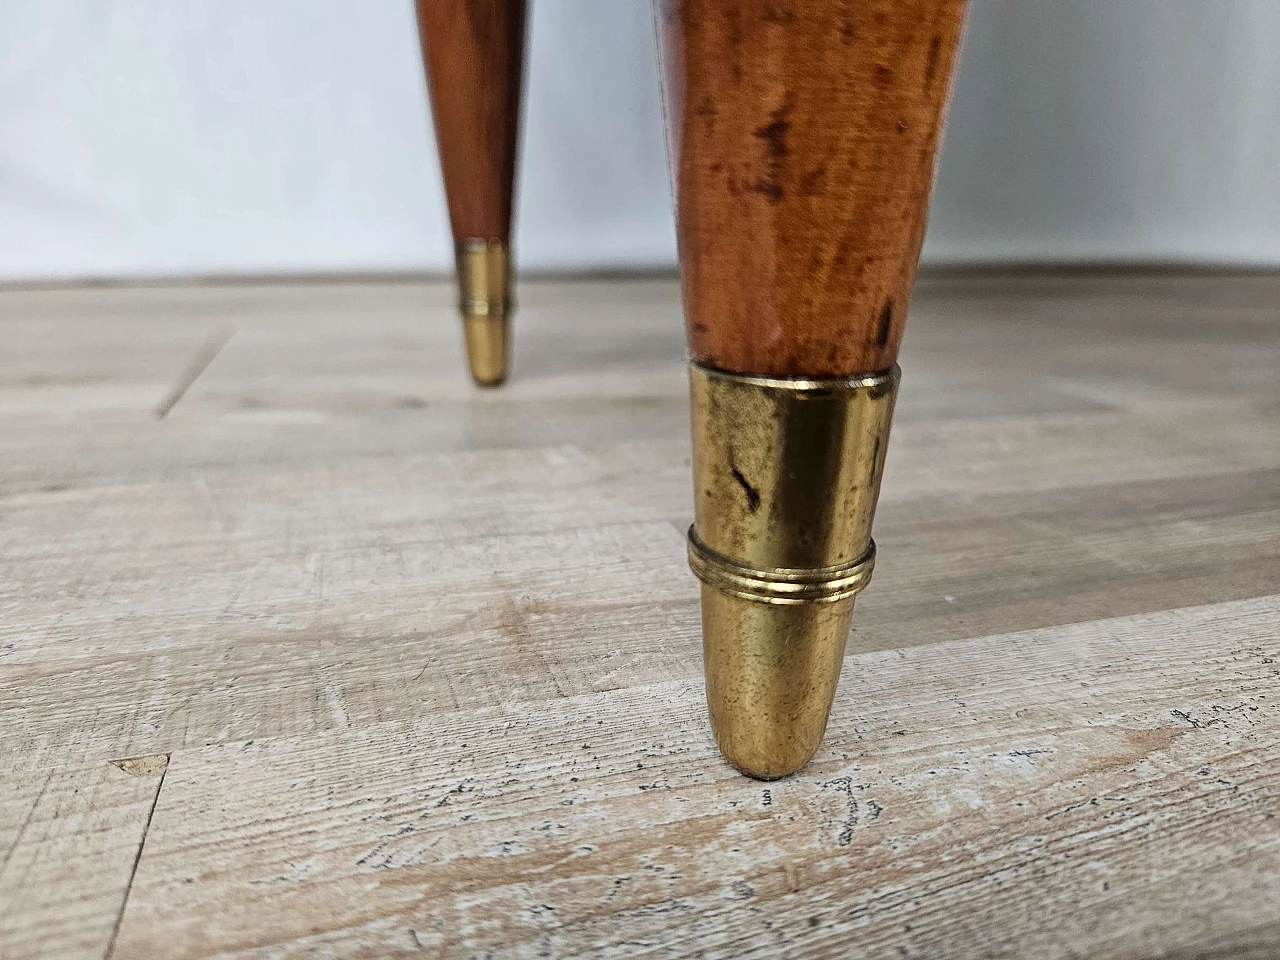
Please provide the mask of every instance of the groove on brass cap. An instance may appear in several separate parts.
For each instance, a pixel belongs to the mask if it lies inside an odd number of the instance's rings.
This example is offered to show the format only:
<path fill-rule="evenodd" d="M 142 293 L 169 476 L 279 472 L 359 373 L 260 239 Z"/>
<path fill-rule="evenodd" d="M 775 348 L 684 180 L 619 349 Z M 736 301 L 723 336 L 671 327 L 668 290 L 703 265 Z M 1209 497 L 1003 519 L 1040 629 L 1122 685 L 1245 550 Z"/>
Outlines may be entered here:
<path fill-rule="evenodd" d="M 791 379 L 730 374 L 690 364 L 696 521 L 689 531 L 689 565 L 702 582 L 702 612 L 707 698 L 712 729 L 722 753 L 739 770 L 758 779 L 774 779 L 795 772 L 811 758 L 821 742 L 839 678 L 855 595 L 869 583 L 876 556 L 871 534 L 899 377 L 898 369 L 840 380 Z"/>
<path fill-rule="evenodd" d="M 510 254 L 506 244 L 501 241 L 473 238 L 458 243 L 456 247 L 457 274 L 468 361 L 473 378 L 481 386 L 497 386 L 506 379 L 509 369 L 510 341 L 510 317 L 513 309 Z"/>
<path fill-rule="evenodd" d="M 688 558 L 691 569 L 701 581 L 727 594 L 764 603 L 791 604 L 837 602 L 854 596 L 869 584 L 875 561 L 875 543 L 871 541 L 867 550 L 858 560 L 844 566 L 814 569 L 756 569 L 741 564 L 712 550 L 699 540 L 695 529 L 692 525 L 688 532 Z"/>

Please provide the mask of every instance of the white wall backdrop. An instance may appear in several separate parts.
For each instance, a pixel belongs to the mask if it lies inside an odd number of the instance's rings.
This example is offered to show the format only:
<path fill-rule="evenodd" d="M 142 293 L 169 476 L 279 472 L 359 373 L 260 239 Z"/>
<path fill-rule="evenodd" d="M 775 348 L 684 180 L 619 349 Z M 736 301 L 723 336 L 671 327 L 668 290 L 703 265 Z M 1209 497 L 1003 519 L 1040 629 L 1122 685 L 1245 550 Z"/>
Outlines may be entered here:
<path fill-rule="evenodd" d="M 450 247 L 409 0 L 5 0 L 0 6 L 0 280 L 291 272 L 446 269 Z M 1268 0 L 975 0 L 925 253 L 934 262 L 1152 260 L 1280 266 L 1280 2 Z M 524 148 L 518 209 L 518 251 L 524 268 L 653 267 L 675 262 L 648 0 L 533 0 Z"/>

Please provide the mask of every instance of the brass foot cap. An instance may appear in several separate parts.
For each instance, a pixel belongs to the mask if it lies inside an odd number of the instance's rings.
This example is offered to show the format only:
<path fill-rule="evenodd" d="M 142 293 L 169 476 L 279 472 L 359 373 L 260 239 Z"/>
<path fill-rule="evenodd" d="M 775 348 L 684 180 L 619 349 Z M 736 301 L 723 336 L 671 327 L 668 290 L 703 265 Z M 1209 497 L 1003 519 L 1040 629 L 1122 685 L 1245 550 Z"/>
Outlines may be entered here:
<path fill-rule="evenodd" d="M 467 355 L 471 375 L 478 385 L 488 387 L 500 386 L 507 378 L 509 370 L 509 339 L 510 323 L 506 315 L 470 314 L 464 313 L 463 318 Z"/>
<path fill-rule="evenodd" d="M 707 697 L 713 735 L 724 757 L 741 772 L 755 779 L 774 780 L 797 772 L 813 757 L 822 742 L 841 669 L 854 601 L 853 596 L 834 603 L 768 604 L 730 595 L 704 584 L 702 598 Z"/>
<path fill-rule="evenodd" d="M 495 239 L 471 238 L 457 244 L 456 253 L 461 312 L 463 319 L 469 366 L 476 384 L 488 387 L 500 385 L 507 378 L 510 362 L 510 319 L 512 311 L 512 282 L 510 253 L 506 243 Z"/>
<path fill-rule="evenodd" d="M 689 535 L 689 565 L 702 583 L 703 651 L 711 729 L 725 758 L 747 776 L 768 780 L 793 774 L 811 759 L 822 741 L 840 674 L 855 597 L 869 582 L 876 557 L 871 528 L 883 467 L 898 376 L 897 369 L 838 380 L 761 377 L 715 371 L 695 364 L 690 367 L 696 519 Z"/>

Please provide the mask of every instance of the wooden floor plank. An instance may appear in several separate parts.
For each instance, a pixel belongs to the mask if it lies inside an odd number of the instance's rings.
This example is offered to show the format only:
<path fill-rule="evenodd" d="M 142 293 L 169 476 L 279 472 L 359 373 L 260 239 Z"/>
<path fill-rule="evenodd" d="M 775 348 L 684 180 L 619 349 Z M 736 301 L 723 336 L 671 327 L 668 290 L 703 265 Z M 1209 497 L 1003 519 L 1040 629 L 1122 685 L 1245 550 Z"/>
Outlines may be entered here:
<path fill-rule="evenodd" d="M 66 551 L 63 582 L 81 584 L 62 599 L 35 582 L 13 623 L 0 708 L 14 754 L 33 767 L 70 753 L 80 761 L 123 753 L 161 752 L 217 741 L 315 732 L 336 722 L 329 701 L 340 698 L 346 722 L 358 724 L 514 699 L 535 700 L 697 676 L 697 586 L 687 575 L 678 528 L 632 505 L 634 523 L 603 526 L 614 501 L 574 497 L 581 461 L 529 477 L 543 490 L 542 515 L 530 497 L 512 500 L 511 535 L 465 536 L 481 523 L 460 498 L 442 516 L 420 497 L 413 517 L 392 513 L 400 529 L 381 528 L 363 508 L 343 511 L 346 523 L 291 523 L 295 544 L 283 551 L 270 523 L 229 552 L 213 549 L 225 537 L 193 490 L 191 522 L 160 511 L 151 529 L 117 559 L 100 549 L 88 574 L 83 553 Z M 850 649 L 864 651 L 983 635 L 1008 627 L 1029 628 L 1260 595 L 1280 584 L 1280 479 L 1268 471 L 1215 478 L 957 501 L 947 498 L 883 506 L 877 527 L 883 555 L 876 581 L 859 601 Z M 157 552 L 157 536 L 199 529 L 199 547 L 176 542 Z M 558 477 L 566 479 L 564 512 L 556 511 Z M 230 511 L 221 522 L 245 533 L 243 521 Z M 156 560 L 164 564 L 166 580 L 156 581 Z"/>
<path fill-rule="evenodd" d="M 154 756 L 95 762 L 81 767 L 53 768 L 26 776 L 7 771 L 0 777 L 0 943 L 0 955 L 4 960 L 102 958 L 118 923 L 167 764 L 167 756 Z"/>
<path fill-rule="evenodd" d="M 395 955 L 404 953 L 593 956 L 603 950 L 671 956 L 879 955 L 896 944 L 919 956 L 1106 956 L 1194 943 L 1232 925 L 1280 922 L 1280 717 L 1273 692 L 1280 669 L 1280 598 L 1275 597 L 851 657 L 822 752 L 802 774 L 773 785 L 745 780 L 720 761 L 705 726 L 697 681 L 635 688 L 541 705 L 520 704 L 425 721 L 396 722 L 311 738 L 228 745 L 176 754 L 125 916 L 117 957 Z"/>
<path fill-rule="evenodd" d="M 11 383 L 13 416 L 0 433 L 0 495 L 58 487 L 145 482 L 283 465 L 490 448 L 608 445 L 619 439 L 671 442 L 676 457 L 687 433 L 677 286 L 666 280 L 524 284 L 520 329 L 520 374 L 501 392 L 476 393 L 466 380 L 448 284 L 324 285 L 5 292 L 2 320 L 29 332 L 5 340 L 23 348 L 6 356 L 0 387 Z M 912 425 L 973 418 L 1061 416 L 1110 409 L 1155 415 L 1235 403 L 1240 409 L 1205 415 L 1185 427 L 1138 420 L 1127 433 L 1107 429 L 1090 439 L 1092 449 L 1123 449 L 1132 436 L 1196 441 L 1188 456 L 1244 455 L 1240 444 L 1214 440 L 1217 427 L 1242 419 L 1265 444 L 1280 403 L 1280 337 L 1275 333 L 1274 278 L 1135 278 L 924 283 L 916 297 L 902 362 L 906 377 L 895 425 L 895 444 Z M 206 338 L 227 326 L 236 334 L 165 421 L 155 422 L 151 411 Z M 118 403 L 93 391 L 123 389 L 144 373 L 149 383 Z M 39 337 L 50 323 L 73 324 L 62 338 Z M 1022 424 L 998 439 L 1016 444 Z"/>

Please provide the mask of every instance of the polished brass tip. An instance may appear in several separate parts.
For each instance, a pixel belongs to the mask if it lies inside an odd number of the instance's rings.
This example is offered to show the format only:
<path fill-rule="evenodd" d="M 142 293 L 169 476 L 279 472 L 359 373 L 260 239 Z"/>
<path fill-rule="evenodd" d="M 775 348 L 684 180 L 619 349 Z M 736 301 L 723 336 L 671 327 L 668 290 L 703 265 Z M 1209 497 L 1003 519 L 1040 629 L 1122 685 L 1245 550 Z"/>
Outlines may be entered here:
<path fill-rule="evenodd" d="M 510 342 L 510 319 L 512 311 L 510 255 L 506 244 L 498 240 L 470 239 L 457 244 L 456 253 L 460 304 L 469 366 L 474 380 L 481 386 L 496 386 L 504 382 L 509 372 Z"/>
<path fill-rule="evenodd" d="M 769 605 L 731 596 L 705 584 L 702 588 L 703 649 L 706 666 L 706 688 L 711 728 L 722 754 L 736 769 L 755 779 L 770 780 L 788 776 L 803 767 L 820 747 L 839 678 L 853 609 L 853 599 L 825 604 Z"/>
<path fill-rule="evenodd" d="M 509 372 L 509 319 L 506 315 L 494 316 L 463 313 L 463 321 L 468 361 L 472 377 L 478 385 L 487 387 L 500 386 L 506 379 Z"/>
<path fill-rule="evenodd" d="M 690 364 L 694 444 L 695 522 L 689 533 L 689 565 L 702 582 L 703 647 L 708 705 L 713 733 L 725 758 L 742 772 L 758 779 L 777 779 L 799 770 L 819 748 L 839 678 L 855 597 L 869 582 L 876 556 L 871 531 L 899 376 L 898 370 L 839 380 L 786 379 L 729 374 Z"/>

